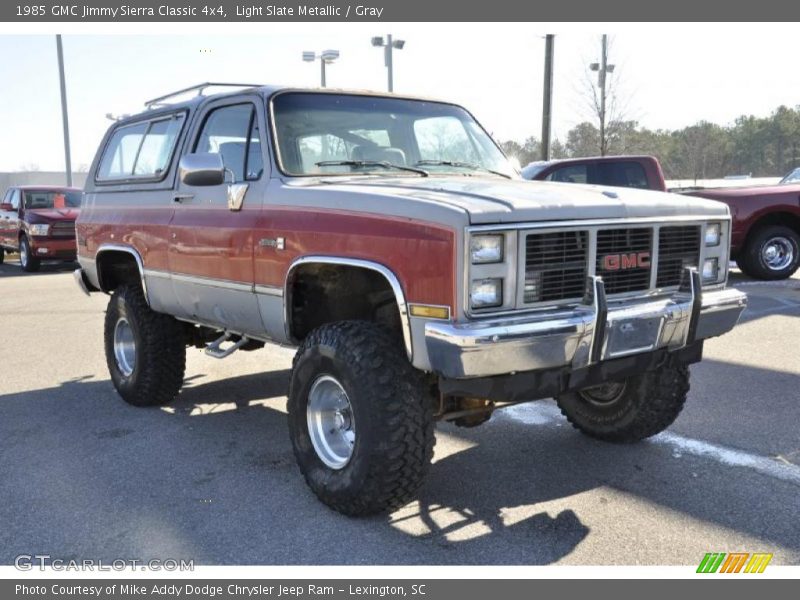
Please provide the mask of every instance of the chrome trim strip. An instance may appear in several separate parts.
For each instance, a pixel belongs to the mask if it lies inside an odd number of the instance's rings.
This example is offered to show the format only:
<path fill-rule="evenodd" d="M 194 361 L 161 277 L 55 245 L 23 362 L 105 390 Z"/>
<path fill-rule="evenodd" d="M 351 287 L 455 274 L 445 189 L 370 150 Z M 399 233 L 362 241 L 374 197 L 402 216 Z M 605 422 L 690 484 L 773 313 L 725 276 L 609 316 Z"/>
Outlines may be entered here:
<path fill-rule="evenodd" d="M 167 279 L 177 282 L 199 285 L 244 292 L 253 292 L 253 284 L 229 280 L 212 278 L 178 273 L 172 273 L 167 271 L 152 269 L 148 269 L 144 271 L 146 276 Z"/>
<path fill-rule="evenodd" d="M 345 257 L 312 255 L 298 258 L 293 261 L 287 271 L 284 286 L 283 298 L 284 310 L 284 322 L 286 337 L 288 341 L 297 342 L 291 335 L 290 326 L 290 316 L 291 301 L 290 286 L 292 274 L 297 267 L 308 264 L 323 264 L 353 266 L 375 271 L 384 276 L 391 287 L 396 299 L 399 311 L 404 343 L 409 360 L 413 360 L 413 350 L 408 307 L 402 287 L 397 277 L 390 269 L 383 265 L 372 261 Z"/>
<path fill-rule="evenodd" d="M 730 221 L 730 215 L 686 215 L 682 216 L 658 217 L 628 217 L 612 219 L 595 219 L 564 221 L 545 221 L 510 223 L 499 223 L 495 224 L 470 226 L 466 228 L 469 233 L 476 232 L 531 229 L 559 229 L 624 225 L 671 223 L 675 222 L 679 223 L 696 222 L 699 226 L 710 220 L 721 221 Z"/>
<path fill-rule="evenodd" d="M 255 287 L 255 293 L 260 294 L 278 297 L 283 297 L 284 291 L 281 287 L 277 286 L 265 285 L 261 284 L 257 284 Z"/>
<path fill-rule="evenodd" d="M 140 275 L 140 279 L 145 299 L 149 307 L 150 301 L 147 287 L 145 279 L 145 271 L 142 258 L 136 249 L 131 246 L 118 244 L 104 244 L 100 246 L 95 254 L 95 261 L 103 252 L 114 251 L 125 252 L 133 256 L 137 264 Z M 103 288 L 100 271 L 98 269 L 97 276 L 101 288 Z"/>

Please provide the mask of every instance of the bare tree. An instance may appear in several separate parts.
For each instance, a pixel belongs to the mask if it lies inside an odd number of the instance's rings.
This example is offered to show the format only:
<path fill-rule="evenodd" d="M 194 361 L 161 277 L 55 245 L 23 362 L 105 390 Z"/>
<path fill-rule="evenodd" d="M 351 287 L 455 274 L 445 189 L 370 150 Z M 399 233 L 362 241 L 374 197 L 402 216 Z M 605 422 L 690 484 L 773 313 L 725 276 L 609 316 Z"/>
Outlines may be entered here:
<path fill-rule="evenodd" d="M 625 122 L 629 120 L 627 99 L 622 96 L 620 89 L 620 73 L 617 65 L 610 63 L 610 57 L 613 44 L 613 39 L 604 34 L 601 38 L 601 55 L 600 60 L 589 64 L 584 77 L 581 92 L 584 97 L 592 119 L 595 123 L 599 132 L 597 150 L 601 156 L 620 151 L 618 147 L 628 127 Z"/>

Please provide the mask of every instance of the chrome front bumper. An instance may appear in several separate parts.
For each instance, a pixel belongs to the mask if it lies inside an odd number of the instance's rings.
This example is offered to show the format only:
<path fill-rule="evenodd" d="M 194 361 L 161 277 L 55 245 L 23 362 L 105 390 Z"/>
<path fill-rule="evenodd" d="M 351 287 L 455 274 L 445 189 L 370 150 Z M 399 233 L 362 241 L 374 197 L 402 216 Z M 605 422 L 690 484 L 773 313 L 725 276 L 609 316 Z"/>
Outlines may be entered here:
<path fill-rule="evenodd" d="M 499 321 L 454 323 L 428 322 L 425 327 L 427 351 L 432 369 L 441 376 L 454 379 L 503 375 L 517 372 L 566 367 L 580 369 L 606 360 L 663 349 L 677 350 L 699 340 L 723 334 L 734 327 L 746 305 L 746 295 L 733 288 L 703 292 L 699 275 L 695 270 L 689 270 L 684 285 L 672 296 L 636 301 L 607 302 L 601 278 L 590 278 L 585 302 L 574 309 L 532 315 Z"/>

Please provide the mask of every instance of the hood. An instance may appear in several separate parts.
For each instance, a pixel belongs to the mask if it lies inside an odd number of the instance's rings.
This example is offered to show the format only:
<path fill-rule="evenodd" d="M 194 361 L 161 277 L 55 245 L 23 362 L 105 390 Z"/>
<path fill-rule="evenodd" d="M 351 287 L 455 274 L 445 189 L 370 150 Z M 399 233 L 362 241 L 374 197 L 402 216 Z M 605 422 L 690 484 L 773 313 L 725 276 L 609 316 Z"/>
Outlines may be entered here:
<path fill-rule="evenodd" d="M 328 186 L 350 195 L 367 194 L 437 203 L 465 212 L 471 224 L 488 224 L 536 221 L 592 219 L 653 218 L 680 216 L 726 216 L 729 208 L 720 202 L 664 192 L 597 186 L 479 177 L 416 178 L 412 177 L 392 178 L 339 178 L 313 179 L 297 184 L 306 187 Z"/>
<path fill-rule="evenodd" d="M 40 222 L 47 221 L 75 221 L 79 214 L 79 209 L 75 208 L 65 208 L 61 209 L 49 208 L 42 208 L 40 209 L 26 209 L 25 214 L 29 221 L 33 222 L 34 221 Z"/>

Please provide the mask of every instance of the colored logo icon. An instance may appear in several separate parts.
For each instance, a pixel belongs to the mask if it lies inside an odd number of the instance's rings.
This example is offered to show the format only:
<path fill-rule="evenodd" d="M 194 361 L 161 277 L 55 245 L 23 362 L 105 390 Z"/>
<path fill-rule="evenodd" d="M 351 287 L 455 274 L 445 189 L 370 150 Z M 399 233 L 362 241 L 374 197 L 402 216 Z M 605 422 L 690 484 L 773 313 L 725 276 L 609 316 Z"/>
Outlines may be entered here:
<path fill-rule="evenodd" d="M 769 553 L 707 553 L 701 561 L 697 569 L 696 573 L 763 573 L 767 566 L 773 558 L 773 554 Z"/>

